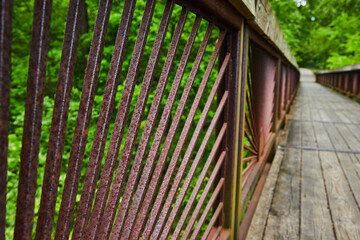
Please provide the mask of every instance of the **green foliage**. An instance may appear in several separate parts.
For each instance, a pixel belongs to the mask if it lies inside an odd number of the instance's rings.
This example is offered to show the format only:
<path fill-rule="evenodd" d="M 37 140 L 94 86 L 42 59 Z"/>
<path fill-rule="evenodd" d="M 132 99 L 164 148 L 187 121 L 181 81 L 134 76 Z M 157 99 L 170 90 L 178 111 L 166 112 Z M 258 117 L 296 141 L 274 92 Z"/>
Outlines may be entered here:
<path fill-rule="evenodd" d="M 269 0 L 282 28 L 286 39 L 298 63 L 302 67 L 306 67 L 314 69 L 324 69 L 335 68 L 360 62 L 359 51 L 360 43 L 360 18 L 357 9 L 360 9 L 360 2 L 356 0 L 309 0 L 305 1 L 287 0 Z"/>

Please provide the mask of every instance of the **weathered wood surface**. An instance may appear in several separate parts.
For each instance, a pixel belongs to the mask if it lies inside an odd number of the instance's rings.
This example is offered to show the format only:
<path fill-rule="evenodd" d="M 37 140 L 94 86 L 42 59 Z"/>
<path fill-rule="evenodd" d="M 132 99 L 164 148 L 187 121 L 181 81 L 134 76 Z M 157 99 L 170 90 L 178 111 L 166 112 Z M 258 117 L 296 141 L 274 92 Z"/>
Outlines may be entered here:
<path fill-rule="evenodd" d="M 246 239 L 360 239 L 360 104 L 353 101 L 314 82 L 309 80 L 309 75 L 306 81 L 301 82 L 293 113 L 289 114 L 286 129 L 288 134 L 286 143 L 282 142 L 272 166 Z"/>

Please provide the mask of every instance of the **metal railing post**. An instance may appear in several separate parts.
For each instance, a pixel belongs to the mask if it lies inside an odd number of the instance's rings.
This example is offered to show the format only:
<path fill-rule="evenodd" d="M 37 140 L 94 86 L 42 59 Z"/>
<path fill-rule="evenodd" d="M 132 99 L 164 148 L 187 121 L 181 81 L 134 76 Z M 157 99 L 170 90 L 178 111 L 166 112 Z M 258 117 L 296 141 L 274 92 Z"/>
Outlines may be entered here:
<path fill-rule="evenodd" d="M 226 163 L 224 167 L 223 172 L 225 179 L 225 189 L 223 198 L 224 204 L 223 227 L 230 229 L 230 239 L 238 239 L 242 208 L 240 204 L 241 192 L 242 146 L 245 111 L 245 95 L 247 68 L 248 39 L 245 24 L 243 21 L 241 29 L 232 33 L 229 40 L 232 59 L 231 67 L 227 76 L 228 77 L 225 88 L 229 91 L 229 99 L 232 99 L 228 102 L 225 120 L 229 127 L 226 137 L 226 151 L 227 149 Z"/>
<path fill-rule="evenodd" d="M 8 144 L 9 120 L 9 99 L 10 91 L 11 69 L 11 42 L 12 20 L 12 6 L 13 8 L 12 0 L 2 0 L 0 3 L 0 16 L 1 26 L 4 27 L 1 31 L 0 40 L 0 238 L 1 240 L 5 239 L 6 213 L 7 180 L 7 166 Z"/>

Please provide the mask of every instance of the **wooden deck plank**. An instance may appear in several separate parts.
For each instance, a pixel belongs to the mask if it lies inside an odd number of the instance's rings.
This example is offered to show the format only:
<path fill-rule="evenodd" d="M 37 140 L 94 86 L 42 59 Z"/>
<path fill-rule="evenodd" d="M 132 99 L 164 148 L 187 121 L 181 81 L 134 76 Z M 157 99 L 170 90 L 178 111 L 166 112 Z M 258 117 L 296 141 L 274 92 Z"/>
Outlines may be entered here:
<path fill-rule="evenodd" d="M 343 113 L 345 112 L 335 111 L 334 114 L 336 114 L 338 117 L 339 118 L 339 122 L 348 123 L 353 123 L 354 120 L 351 118 L 350 118 L 345 114 Z"/>
<path fill-rule="evenodd" d="M 346 180 L 337 159 L 336 153 L 332 152 L 326 152 L 324 151 L 319 153 L 323 170 L 329 201 L 330 210 L 333 218 L 336 235 L 337 239 L 360 239 L 360 212 L 356 204 Z"/>
<path fill-rule="evenodd" d="M 319 114 L 320 116 L 322 121 L 330 122 L 332 121 L 331 117 L 329 117 L 328 113 L 327 115 L 327 110 L 323 109 L 319 109 L 318 112 L 319 110 Z"/>
<path fill-rule="evenodd" d="M 294 105 L 296 105 L 296 109 L 294 111 L 292 118 L 295 119 L 301 119 L 301 108 L 303 107 L 299 106 L 303 103 L 300 102 L 298 102 Z"/>
<path fill-rule="evenodd" d="M 273 199 L 268 218 L 267 224 L 264 235 L 264 239 L 287 239 L 298 238 L 299 234 L 299 208 L 300 210 L 299 199 L 300 163 L 300 150 L 296 149 L 287 149 L 284 155 L 284 158 L 281 166 Z"/>
<path fill-rule="evenodd" d="M 307 104 L 303 106 L 302 109 L 301 120 L 310 121 L 312 120 L 310 108 L 309 104 Z"/>
<path fill-rule="evenodd" d="M 334 124 L 334 125 L 337 129 L 350 149 L 354 151 L 360 151 L 360 139 L 357 139 L 353 133 L 348 127 L 348 125 L 342 124 Z M 360 132 L 360 125 L 358 131 Z"/>
<path fill-rule="evenodd" d="M 360 203 L 360 162 L 359 162 L 354 154 L 341 153 L 337 153 L 337 156 L 340 161 L 343 170 L 346 177 L 352 193 L 355 199 L 356 203 L 359 209 Z"/>
<path fill-rule="evenodd" d="M 307 147 L 316 147 L 316 141 L 314 133 L 313 128 L 312 122 L 303 122 L 301 123 L 302 135 L 302 144 L 300 145 Z"/>
<path fill-rule="evenodd" d="M 317 109 L 311 109 L 311 116 L 313 121 L 322 121 L 322 120 Z"/>
<path fill-rule="evenodd" d="M 331 120 L 331 122 L 342 122 L 342 118 L 338 116 L 340 115 L 338 114 L 343 115 L 342 111 L 340 111 L 336 109 L 333 110 L 331 109 L 327 110 L 326 111 L 327 114 Z"/>
<path fill-rule="evenodd" d="M 310 151 L 302 150 L 301 185 L 301 224 L 300 231 L 301 229 L 300 238 L 303 239 L 335 239 L 335 237 L 332 228 L 332 222 L 328 206 L 325 187 L 323 179 L 318 155 L 318 151 Z M 314 130 L 312 122 L 303 122 L 301 127 L 302 131 L 302 146 L 317 147 L 317 143 L 316 134 Z"/>
<path fill-rule="evenodd" d="M 301 206 L 301 239 L 334 239 L 335 237 L 332 228 L 332 223 L 328 206 L 324 184 L 323 180 L 317 151 L 302 151 L 302 173 Z"/>
<path fill-rule="evenodd" d="M 325 128 L 323 124 L 324 123 L 317 122 L 313 122 L 315 133 L 317 141 L 317 145 L 319 148 L 330 149 L 333 147 L 333 146 L 330 139 L 329 139 Z"/>
<path fill-rule="evenodd" d="M 333 148 L 333 149 L 340 150 L 350 150 L 349 146 L 346 143 L 337 129 L 332 123 L 323 123 L 324 126 L 328 134 L 328 136 L 332 144 Z"/>
<path fill-rule="evenodd" d="M 360 142 L 360 125 L 350 125 L 346 126 L 350 129 L 349 130 L 354 134 L 352 135 L 356 135 L 355 136 Z M 360 150 L 359 148 L 358 150 Z"/>
<path fill-rule="evenodd" d="M 344 111 L 343 110 L 343 114 L 348 117 L 348 118 L 352 120 L 352 123 L 360 123 L 360 113 L 357 112 L 360 110 L 356 109 L 350 109 L 352 110 Z"/>
<path fill-rule="evenodd" d="M 249 240 L 255 240 L 262 239 L 263 235 L 267 222 L 268 215 L 270 210 L 277 180 L 278 175 L 285 151 L 281 150 L 277 151 L 275 156 L 265 184 L 255 213 L 250 227 L 246 239 Z"/>

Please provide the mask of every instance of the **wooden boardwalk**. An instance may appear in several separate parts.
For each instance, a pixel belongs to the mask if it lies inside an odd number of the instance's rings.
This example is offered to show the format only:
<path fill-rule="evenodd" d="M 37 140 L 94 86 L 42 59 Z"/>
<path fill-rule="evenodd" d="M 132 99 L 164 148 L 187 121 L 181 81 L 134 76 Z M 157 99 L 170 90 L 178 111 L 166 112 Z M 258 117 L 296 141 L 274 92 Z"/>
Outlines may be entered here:
<path fill-rule="evenodd" d="M 289 115 L 287 127 L 288 132 L 287 141 L 283 139 L 273 162 L 246 239 L 360 239 L 360 104 L 355 102 L 316 83 L 310 76 L 302 75 L 302 80 L 293 109 L 293 113 Z"/>

